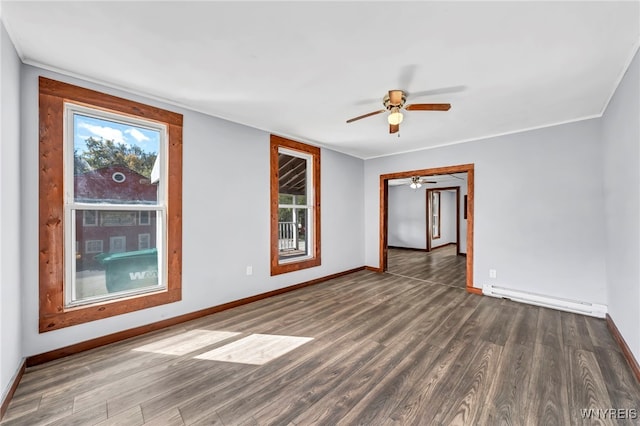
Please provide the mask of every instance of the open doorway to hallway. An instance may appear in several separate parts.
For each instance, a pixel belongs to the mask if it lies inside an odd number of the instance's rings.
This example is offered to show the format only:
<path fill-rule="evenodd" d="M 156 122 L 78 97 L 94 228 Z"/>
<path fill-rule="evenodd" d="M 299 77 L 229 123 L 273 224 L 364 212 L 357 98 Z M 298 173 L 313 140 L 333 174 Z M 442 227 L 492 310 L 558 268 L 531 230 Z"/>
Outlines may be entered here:
<path fill-rule="evenodd" d="M 473 199 L 474 169 L 473 164 L 438 168 L 406 171 L 380 176 L 380 270 L 432 282 L 465 288 L 468 292 L 481 293 L 480 289 L 473 288 Z"/>
<path fill-rule="evenodd" d="M 462 200 L 467 194 L 467 172 L 423 177 L 418 176 L 389 180 L 388 213 L 388 273 L 413 278 L 432 283 L 462 288 L 466 288 L 466 216 L 461 209 Z"/>

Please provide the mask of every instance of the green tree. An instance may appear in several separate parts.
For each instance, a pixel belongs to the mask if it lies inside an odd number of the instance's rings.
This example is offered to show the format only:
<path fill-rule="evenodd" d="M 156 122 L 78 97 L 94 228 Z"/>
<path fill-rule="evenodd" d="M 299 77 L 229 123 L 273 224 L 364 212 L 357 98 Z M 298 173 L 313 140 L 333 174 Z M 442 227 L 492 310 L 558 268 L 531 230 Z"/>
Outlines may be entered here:
<path fill-rule="evenodd" d="M 150 153 L 135 145 L 131 146 L 121 143 L 117 143 L 112 140 L 107 140 L 100 138 L 89 137 L 86 141 L 86 150 L 80 154 L 74 150 L 74 159 L 75 173 L 78 174 L 91 170 L 113 165 L 122 165 L 150 179 L 152 169 L 158 153 Z"/>

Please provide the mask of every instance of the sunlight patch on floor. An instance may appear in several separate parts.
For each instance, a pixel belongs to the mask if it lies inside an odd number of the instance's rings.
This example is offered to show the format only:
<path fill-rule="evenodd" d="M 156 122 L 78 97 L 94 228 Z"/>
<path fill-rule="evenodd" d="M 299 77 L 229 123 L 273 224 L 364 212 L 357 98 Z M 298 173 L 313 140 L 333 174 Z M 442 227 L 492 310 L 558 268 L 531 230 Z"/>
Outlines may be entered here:
<path fill-rule="evenodd" d="M 289 352 L 313 339 L 309 337 L 299 337 L 275 335 L 252 334 L 246 337 L 197 356 L 195 358 L 200 359 L 239 363 L 257 365 L 262 365 L 272 360 Z"/>
<path fill-rule="evenodd" d="M 162 354 L 180 356 L 207 346 L 241 334 L 236 332 L 195 329 L 164 339 L 133 349 L 134 351 L 151 352 Z"/>

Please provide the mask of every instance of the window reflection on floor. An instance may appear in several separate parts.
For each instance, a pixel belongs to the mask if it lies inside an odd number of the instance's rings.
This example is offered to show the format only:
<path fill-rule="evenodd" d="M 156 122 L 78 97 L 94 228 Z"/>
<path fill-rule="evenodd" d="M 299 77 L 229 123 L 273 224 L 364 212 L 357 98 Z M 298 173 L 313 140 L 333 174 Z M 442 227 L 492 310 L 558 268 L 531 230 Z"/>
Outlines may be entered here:
<path fill-rule="evenodd" d="M 258 365 L 262 365 L 287 353 L 312 340 L 314 338 L 278 335 L 252 334 L 237 340 L 233 341 L 207 352 L 201 354 L 194 357 L 196 359 Z M 241 334 L 237 332 L 208 330 L 197 329 L 188 331 L 133 349 L 139 352 L 151 352 L 160 354 L 181 356 L 237 336 Z"/>

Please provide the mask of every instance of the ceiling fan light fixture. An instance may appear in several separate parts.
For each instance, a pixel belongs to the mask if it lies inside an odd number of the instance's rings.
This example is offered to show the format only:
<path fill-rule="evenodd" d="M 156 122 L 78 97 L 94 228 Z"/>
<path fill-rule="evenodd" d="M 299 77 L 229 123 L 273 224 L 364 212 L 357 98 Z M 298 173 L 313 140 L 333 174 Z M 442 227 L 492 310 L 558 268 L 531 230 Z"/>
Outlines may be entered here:
<path fill-rule="evenodd" d="M 412 177 L 411 176 L 411 181 L 410 188 L 415 189 L 419 188 L 423 185 L 422 184 L 420 181 L 420 177 L 416 176 Z"/>
<path fill-rule="evenodd" d="M 398 107 L 393 107 L 392 109 L 391 107 L 391 112 L 388 117 L 388 123 L 391 125 L 399 125 L 403 120 L 403 114 L 400 112 Z"/>

